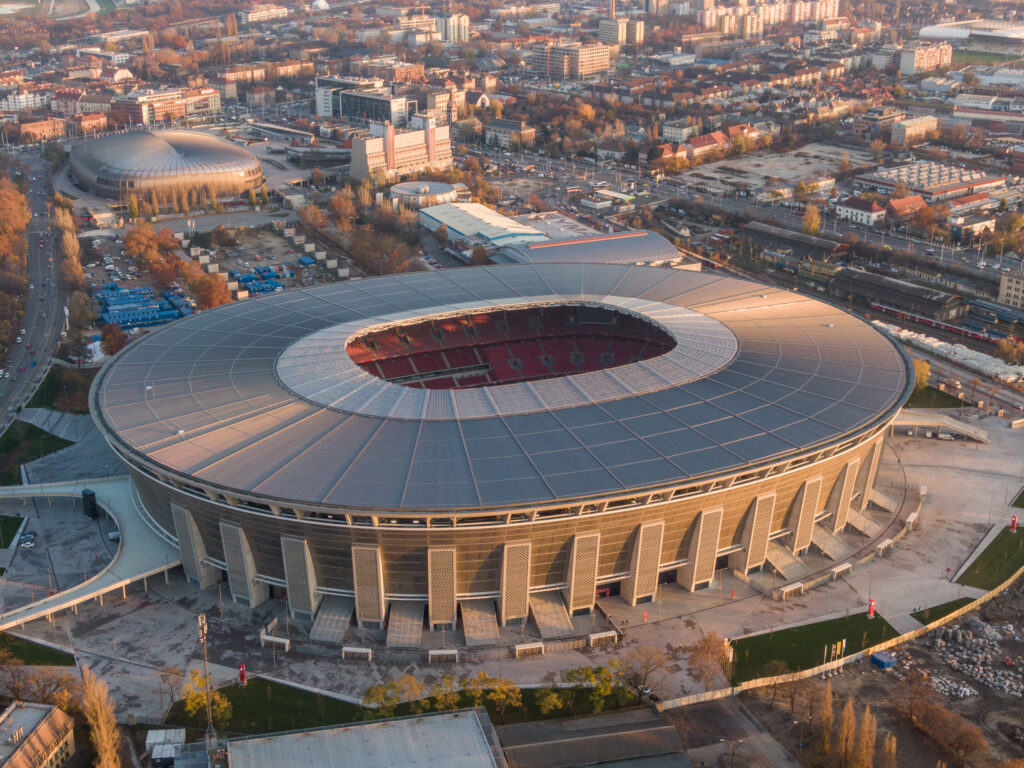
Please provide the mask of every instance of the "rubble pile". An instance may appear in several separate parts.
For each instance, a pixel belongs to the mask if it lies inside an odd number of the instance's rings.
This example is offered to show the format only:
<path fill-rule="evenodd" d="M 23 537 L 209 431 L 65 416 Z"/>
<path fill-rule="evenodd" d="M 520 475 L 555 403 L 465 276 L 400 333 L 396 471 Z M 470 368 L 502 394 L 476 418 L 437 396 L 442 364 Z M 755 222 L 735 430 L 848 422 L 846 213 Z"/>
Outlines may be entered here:
<path fill-rule="evenodd" d="M 955 670 L 992 689 L 1015 697 L 1024 697 L 1024 681 L 1015 661 L 1004 655 L 999 642 L 1003 637 L 999 630 L 973 616 L 964 623 L 970 628 L 941 628 L 932 634 L 932 647 L 940 658 Z M 971 686 L 934 677 L 933 684 L 940 692 L 959 698 L 978 693 Z M 959 693 L 961 687 L 968 689 L 969 693 Z M 949 690 L 945 690 L 943 684 L 948 684 Z"/>
<path fill-rule="evenodd" d="M 978 690 L 966 683 L 965 683 L 934 675 L 931 679 L 931 683 L 935 690 L 944 695 L 957 699 L 961 699 L 978 694 Z"/>

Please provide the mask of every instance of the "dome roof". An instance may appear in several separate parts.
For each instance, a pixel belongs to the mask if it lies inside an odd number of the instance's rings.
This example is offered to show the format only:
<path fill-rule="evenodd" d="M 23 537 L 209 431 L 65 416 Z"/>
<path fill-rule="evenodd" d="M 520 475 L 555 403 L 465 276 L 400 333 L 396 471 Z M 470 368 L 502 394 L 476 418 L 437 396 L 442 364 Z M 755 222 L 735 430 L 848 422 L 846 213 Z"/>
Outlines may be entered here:
<path fill-rule="evenodd" d="M 178 130 L 144 131 L 104 136 L 76 146 L 72 151 L 83 162 L 114 177 L 122 174 L 157 173 L 161 174 L 230 171 L 244 170 L 260 163 L 251 152 L 227 140 L 202 132 Z"/>

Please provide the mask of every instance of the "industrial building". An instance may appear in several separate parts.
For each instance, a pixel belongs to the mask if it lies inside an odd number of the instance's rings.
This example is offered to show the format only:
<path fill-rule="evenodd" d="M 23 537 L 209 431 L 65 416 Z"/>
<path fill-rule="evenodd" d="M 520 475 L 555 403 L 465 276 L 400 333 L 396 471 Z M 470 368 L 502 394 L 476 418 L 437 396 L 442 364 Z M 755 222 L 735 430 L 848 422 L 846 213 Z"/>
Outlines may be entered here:
<path fill-rule="evenodd" d="M 195 131 L 170 130 L 166 131 L 140 131 L 106 135 L 77 144 L 70 150 L 69 171 L 73 181 L 85 190 L 112 200 L 126 200 L 130 195 L 166 197 L 184 191 L 200 190 L 219 195 L 239 195 L 261 186 L 265 180 L 261 163 L 251 152 L 236 144 L 211 134 Z"/>
<path fill-rule="evenodd" d="M 460 240 L 471 246 L 482 245 L 488 247 L 498 247 L 509 244 L 545 241 L 549 238 L 541 231 L 521 223 L 479 203 L 450 203 L 419 209 L 420 223 L 432 232 L 444 224 L 447 231 L 448 240 L 452 242 Z"/>
<path fill-rule="evenodd" d="M 351 164 L 350 173 L 353 178 L 361 179 L 380 174 L 387 180 L 427 170 L 442 170 L 451 167 L 453 159 L 449 125 L 438 125 L 436 118 L 420 114 L 414 117 L 408 129 L 400 129 L 388 122 L 371 122 L 368 128 L 368 135 L 356 136 L 352 138 Z"/>
<path fill-rule="evenodd" d="M 967 314 L 968 306 L 961 296 L 878 274 L 852 268 L 844 268 L 839 270 L 829 284 L 828 290 L 831 295 L 844 302 L 855 300 L 868 304 L 877 303 L 899 310 L 944 321 L 952 321 Z"/>
<path fill-rule="evenodd" d="M 0 715 L 0 766 L 7 768 L 62 768 L 69 760 L 75 751 L 74 724 L 72 718 L 56 707 L 51 705 L 14 701 Z"/>
<path fill-rule="evenodd" d="M 903 185 L 910 194 L 920 194 L 925 201 L 930 203 L 947 200 L 969 194 L 1001 188 L 1006 185 L 1006 178 L 973 168 L 964 168 L 936 161 L 919 161 L 854 177 L 854 187 L 873 190 L 887 195 L 899 185 Z"/>
<path fill-rule="evenodd" d="M 502 247 L 492 258 L 499 263 L 581 263 L 626 264 L 696 269 L 700 270 L 700 262 L 680 252 L 673 244 L 657 233 L 646 230 L 633 230 L 606 234 L 595 232 L 588 235 L 552 240 L 547 242 L 518 244 Z"/>
<path fill-rule="evenodd" d="M 418 647 L 423 627 L 461 629 L 468 643 L 486 644 L 500 626 L 534 622 L 543 638 L 572 635 L 571 617 L 592 612 L 599 591 L 632 604 L 650 601 L 661 583 L 692 591 L 712 584 L 718 567 L 749 574 L 770 566 L 792 576 L 811 570 L 799 560 L 813 542 L 826 552 L 848 526 L 860 529 L 886 435 L 914 383 L 908 356 L 867 322 L 812 297 L 720 275 L 625 265 L 554 263 L 420 272 L 312 287 L 213 309 L 161 328 L 134 342 L 100 372 L 90 393 L 91 411 L 102 433 L 129 468 L 139 515 L 180 549 L 184 574 L 203 588 L 226 580 L 231 599 L 254 608 L 272 596 L 285 598 L 292 616 L 312 621 L 315 636 L 325 615 L 342 637 L 352 618 L 369 631 L 387 630 L 392 647 Z"/>

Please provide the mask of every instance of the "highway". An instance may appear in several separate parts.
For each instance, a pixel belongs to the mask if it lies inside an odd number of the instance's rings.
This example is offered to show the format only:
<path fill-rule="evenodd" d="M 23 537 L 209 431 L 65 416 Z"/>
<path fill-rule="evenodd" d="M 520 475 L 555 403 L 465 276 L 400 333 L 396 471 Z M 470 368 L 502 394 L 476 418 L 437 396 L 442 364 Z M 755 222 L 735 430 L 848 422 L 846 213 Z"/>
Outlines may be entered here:
<path fill-rule="evenodd" d="M 49 188 L 48 181 L 51 171 L 48 163 L 35 155 L 21 154 L 21 160 L 30 168 L 27 195 L 33 217 L 27 230 L 28 246 L 27 264 L 29 285 L 20 343 L 14 344 L 7 360 L 2 362 L 6 369 L 0 388 L 0 405 L 4 417 L 0 421 L 0 432 L 8 426 L 19 405 L 24 405 L 30 398 L 44 375 L 59 340 L 63 324 L 66 293 L 59 280 L 58 263 L 53 235 L 49 230 L 50 223 Z"/>

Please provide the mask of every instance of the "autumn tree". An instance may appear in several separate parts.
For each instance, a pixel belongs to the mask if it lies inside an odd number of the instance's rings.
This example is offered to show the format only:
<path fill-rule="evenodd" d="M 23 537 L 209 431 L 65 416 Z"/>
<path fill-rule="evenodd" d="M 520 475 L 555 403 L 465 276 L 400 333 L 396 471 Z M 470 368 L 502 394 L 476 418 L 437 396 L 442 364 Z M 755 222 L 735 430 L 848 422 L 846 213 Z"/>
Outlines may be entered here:
<path fill-rule="evenodd" d="M 688 661 L 691 668 L 706 690 L 710 690 L 715 679 L 729 661 L 728 646 L 716 632 L 712 631 L 705 634 L 694 644 L 688 650 Z"/>
<path fill-rule="evenodd" d="M 184 672 L 179 666 L 169 666 L 159 669 L 159 675 L 161 684 L 168 694 L 171 704 L 173 704 L 175 695 L 182 685 L 184 678 Z"/>
<path fill-rule="evenodd" d="M 552 687 L 538 691 L 537 698 L 538 707 L 542 715 L 546 716 L 562 709 L 566 706 L 566 701 L 560 692 Z"/>
<path fill-rule="evenodd" d="M 880 768 L 898 768 L 897 747 L 897 741 L 895 735 L 890 732 L 885 734 L 883 741 L 880 762 Z"/>
<path fill-rule="evenodd" d="M 424 685 L 411 674 L 405 674 L 399 678 L 398 683 L 401 699 L 410 702 L 410 709 L 415 714 L 419 714 L 429 707 L 429 702 L 423 699 Z"/>
<path fill-rule="evenodd" d="M 846 768 L 850 766 L 854 751 L 856 731 L 856 717 L 852 698 L 848 698 L 840 716 L 837 737 L 837 752 L 841 768 Z"/>
<path fill-rule="evenodd" d="M 831 739 L 834 726 L 834 713 L 833 709 L 834 705 L 831 680 L 827 680 L 825 688 L 822 697 L 819 721 L 819 749 L 822 755 L 826 755 L 830 754 L 831 748 Z"/>
<path fill-rule="evenodd" d="M 229 303 L 233 300 L 223 277 L 217 274 L 204 273 L 197 263 L 182 261 L 181 274 L 194 298 L 199 309 L 203 310 Z"/>
<path fill-rule="evenodd" d="M 930 379 L 931 371 L 930 362 L 924 359 L 913 359 L 913 365 L 915 377 L 914 390 L 915 394 L 927 388 Z"/>
<path fill-rule="evenodd" d="M 363 705 L 368 708 L 367 717 L 371 715 L 375 718 L 388 718 L 393 716 L 396 708 L 401 701 L 401 691 L 397 681 L 372 685 L 366 691 L 363 698 Z"/>
<path fill-rule="evenodd" d="M 323 186 L 325 179 L 325 174 L 320 168 L 314 167 L 310 173 L 309 179 L 311 186 L 318 189 Z"/>
<path fill-rule="evenodd" d="M 219 729 L 224 729 L 231 723 L 232 707 L 230 700 L 220 691 L 213 689 L 211 677 L 206 676 L 197 668 L 193 668 L 189 673 L 188 679 L 182 689 L 182 698 L 184 702 L 184 707 L 188 715 L 194 717 L 206 711 L 207 699 L 209 702 L 214 726 Z"/>
<path fill-rule="evenodd" d="M 485 247 L 481 245 L 478 245 L 473 248 L 471 253 L 470 264 L 474 266 L 483 266 L 490 263 L 490 257 Z"/>
<path fill-rule="evenodd" d="M 352 229 L 354 219 L 356 218 L 357 213 L 350 191 L 347 195 L 344 191 L 337 191 L 330 199 L 328 203 L 329 218 L 338 230 L 345 232 Z"/>
<path fill-rule="evenodd" d="M 1021 365 L 1024 361 L 1024 341 L 1008 337 L 999 340 L 996 346 L 997 356 L 1005 362 L 1012 365 Z"/>
<path fill-rule="evenodd" d="M 116 323 L 106 323 L 101 330 L 101 348 L 105 355 L 111 356 L 115 354 L 125 347 L 128 342 L 128 338 L 120 325 Z"/>
<path fill-rule="evenodd" d="M 484 697 L 491 685 L 493 678 L 481 669 L 476 675 L 471 677 L 465 675 L 461 680 L 461 685 L 465 694 L 469 696 L 475 707 L 481 706 Z"/>
<path fill-rule="evenodd" d="M 315 236 L 319 235 L 320 231 L 327 226 L 327 218 L 323 211 L 319 206 L 312 204 L 308 204 L 301 207 L 298 211 L 298 215 L 303 228 L 309 233 Z"/>
<path fill-rule="evenodd" d="M 506 710 L 511 707 L 517 708 L 522 706 L 522 691 L 512 680 L 501 678 L 493 678 L 490 683 L 487 697 L 493 704 L 499 716 L 500 723 L 504 724 Z"/>
<path fill-rule="evenodd" d="M 121 744 L 114 711 L 114 705 L 110 697 L 107 684 L 96 676 L 88 666 L 82 666 L 82 710 L 89 727 L 89 737 L 96 754 L 96 758 L 93 764 L 97 768 L 119 768 L 121 764 L 120 756 Z"/>
<path fill-rule="evenodd" d="M 877 721 L 870 709 L 870 705 L 865 705 L 857 732 L 856 740 L 853 757 L 853 765 L 857 768 L 874 768 L 874 761 L 876 745 Z"/>
<path fill-rule="evenodd" d="M 436 242 L 442 245 L 446 244 L 448 240 L 448 234 L 446 225 L 442 223 L 431 233 Z"/>
<path fill-rule="evenodd" d="M 83 291 L 75 291 L 69 294 L 68 301 L 68 321 L 71 326 L 78 328 L 85 328 L 90 325 L 95 317 L 92 306 L 92 301 L 89 295 Z"/>
<path fill-rule="evenodd" d="M 458 708 L 460 700 L 460 692 L 457 685 L 457 681 L 454 675 L 444 676 L 435 683 L 430 692 L 435 708 L 439 711 L 453 710 Z"/>
<path fill-rule="evenodd" d="M 817 235 L 821 230 L 821 224 L 820 211 L 816 205 L 810 204 L 806 206 L 802 221 L 802 233 L 809 235 Z"/>
<path fill-rule="evenodd" d="M 664 680 L 671 662 L 666 654 L 660 649 L 653 645 L 632 647 L 623 657 L 626 681 L 635 689 L 638 701 L 644 689 L 657 690 Z"/>

